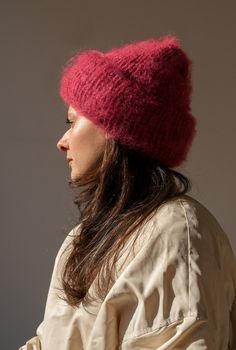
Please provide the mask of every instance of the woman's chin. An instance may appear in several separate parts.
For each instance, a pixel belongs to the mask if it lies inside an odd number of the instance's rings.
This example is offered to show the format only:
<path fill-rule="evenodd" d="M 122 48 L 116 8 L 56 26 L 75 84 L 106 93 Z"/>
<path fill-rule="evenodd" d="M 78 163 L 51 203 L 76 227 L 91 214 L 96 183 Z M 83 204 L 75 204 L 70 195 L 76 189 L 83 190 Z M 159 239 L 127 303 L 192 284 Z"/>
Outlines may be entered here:
<path fill-rule="evenodd" d="M 76 181 L 80 179 L 81 178 L 81 174 L 78 173 L 78 170 L 77 172 L 72 170 L 71 173 L 71 180 Z"/>

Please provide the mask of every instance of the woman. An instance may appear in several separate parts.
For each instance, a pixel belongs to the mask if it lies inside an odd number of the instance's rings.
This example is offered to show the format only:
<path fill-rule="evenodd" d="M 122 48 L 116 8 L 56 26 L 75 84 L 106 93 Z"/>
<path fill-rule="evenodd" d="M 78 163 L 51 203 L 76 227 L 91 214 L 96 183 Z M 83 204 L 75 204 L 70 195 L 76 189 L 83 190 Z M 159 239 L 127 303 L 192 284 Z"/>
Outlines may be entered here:
<path fill-rule="evenodd" d="M 103 53 L 95 50 L 80 51 L 70 59 L 64 67 L 60 87 L 60 95 L 68 108 L 68 122 L 71 126 L 57 143 L 58 150 L 65 152 L 71 169 L 70 185 L 76 193 L 74 202 L 79 209 L 80 217 L 66 238 L 56 257 L 43 320 L 37 329 L 37 335 L 25 343 L 21 350 L 46 350 L 185 349 L 208 349 L 217 350 L 236 349 L 236 261 L 227 236 L 216 219 L 204 205 L 187 194 L 191 187 L 190 179 L 174 169 L 186 160 L 196 132 L 196 121 L 190 110 L 191 94 L 191 61 L 181 47 L 178 39 L 171 34 L 162 37 L 130 43 Z"/>

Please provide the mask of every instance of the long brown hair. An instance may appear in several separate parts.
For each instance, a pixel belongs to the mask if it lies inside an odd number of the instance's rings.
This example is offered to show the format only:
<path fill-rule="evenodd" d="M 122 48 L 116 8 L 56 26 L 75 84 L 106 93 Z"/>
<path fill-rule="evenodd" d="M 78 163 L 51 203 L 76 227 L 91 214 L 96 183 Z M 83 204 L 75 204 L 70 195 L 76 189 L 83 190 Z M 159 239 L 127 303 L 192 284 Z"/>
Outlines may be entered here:
<path fill-rule="evenodd" d="M 94 300 L 88 291 L 96 276 L 99 276 L 96 292 L 96 298 L 103 301 L 109 288 L 114 282 L 114 269 L 119 253 L 124 246 L 126 241 L 130 236 L 164 201 L 186 193 L 191 189 L 191 182 L 187 177 L 177 171 L 167 167 L 141 153 L 127 147 L 112 139 L 107 139 L 104 152 L 91 171 L 78 180 L 69 180 L 69 184 L 75 194 L 74 203 L 78 208 L 80 216 L 76 224 L 80 224 L 79 234 L 75 235 L 72 242 L 72 249 L 64 266 L 62 277 L 62 286 L 66 296 L 65 301 L 73 307 L 77 307 L 82 302 L 84 306 Z M 110 266 L 111 258 L 114 263 Z"/>

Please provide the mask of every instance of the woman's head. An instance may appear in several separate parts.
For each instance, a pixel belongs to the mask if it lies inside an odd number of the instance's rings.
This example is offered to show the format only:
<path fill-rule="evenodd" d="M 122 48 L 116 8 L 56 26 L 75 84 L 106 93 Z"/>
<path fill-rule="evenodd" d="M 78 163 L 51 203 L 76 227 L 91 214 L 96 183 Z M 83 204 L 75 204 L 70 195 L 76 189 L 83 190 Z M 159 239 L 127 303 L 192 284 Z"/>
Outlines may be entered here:
<path fill-rule="evenodd" d="M 69 164 L 71 168 L 71 179 L 74 180 L 78 179 L 90 169 L 94 167 L 99 158 L 103 155 L 104 150 L 104 146 L 106 142 L 107 137 L 106 133 L 92 122 L 86 117 L 80 113 L 70 105 L 68 109 L 68 114 L 67 121 L 71 126 L 64 134 L 57 143 L 57 147 L 60 151 L 64 151 L 66 154 L 66 158 L 71 160 Z"/>
<path fill-rule="evenodd" d="M 94 50 L 79 51 L 70 59 L 66 63 L 62 71 L 59 93 L 64 102 L 71 105 L 83 115 L 88 117 L 96 125 L 105 130 L 110 137 L 122 144 L 141 152 L 150 158 L 159 161 L 169 167 L 176 167 L 185 161 L 196 132 L 196 120 L 192 114 L 190 105 L 192 88 L 191 83 L 191 61 L 182 48 L 178 39 L 173 36 L 166 36 L 156 39 L 149 39 L 128 44 L 118 48 L 114 48 L 105 53 Z"/>

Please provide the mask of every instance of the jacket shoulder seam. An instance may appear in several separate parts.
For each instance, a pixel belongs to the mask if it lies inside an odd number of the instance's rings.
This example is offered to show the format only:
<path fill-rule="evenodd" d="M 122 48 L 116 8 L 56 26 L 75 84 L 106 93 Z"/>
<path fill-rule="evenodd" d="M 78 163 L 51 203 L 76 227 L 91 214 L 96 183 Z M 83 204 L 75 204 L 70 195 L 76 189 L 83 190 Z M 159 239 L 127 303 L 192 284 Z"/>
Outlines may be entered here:
<path fill-rule="evenodd" d="M 185 218 L 187 229 L 187 244 L 188 254 L 187 252 L 188 258 L 188 309 L 191 314 L 190 297 L 190 279 L 191 273 L 190 268 L 191 270 L 191 265 L 190 258 L 191 260 L 190 253 L 190 244 L 191 246 L 190 237 L 190 227 L 188 218 L 186 209 L 185 208 L 181 199 L 178 200 L 183 210 Z"/>

